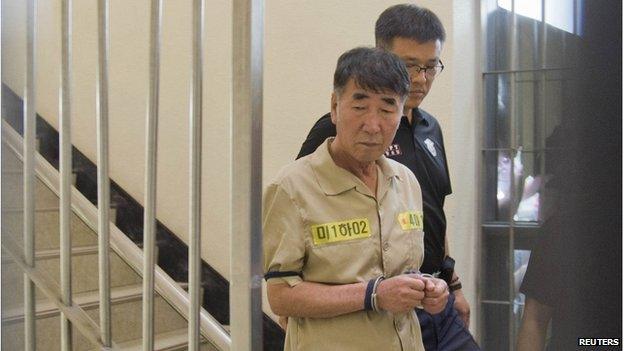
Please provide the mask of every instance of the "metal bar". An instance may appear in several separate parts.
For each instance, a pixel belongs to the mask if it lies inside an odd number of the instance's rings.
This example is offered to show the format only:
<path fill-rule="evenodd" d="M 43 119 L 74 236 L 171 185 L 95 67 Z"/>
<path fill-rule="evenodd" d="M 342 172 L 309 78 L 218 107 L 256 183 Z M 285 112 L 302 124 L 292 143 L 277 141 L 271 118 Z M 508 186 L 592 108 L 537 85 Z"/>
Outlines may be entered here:
<path fill-rule="evenodd" d="M 487 27 L 492 24 L 488 20 L 488 1 L 481 1 L 480 12 L 481 36 L 481 70 L 482 74 L 481 78 L 481 88 L 482 98 L 480 102 L 480 126 L 479 131 L 481 135 L 485 135 L 484 128 L 486 124 L 487 114 L 486 94 L 487 90 L 486 85 L 486 77 L 485 72 L 487 71 L 490 58 L 488 49 L 487 38 Z M 477 270 L 477 277 L 478 286 L 476 290 L 476 303 L 477 326 L 477 330 L 484 330 L 485 320 L 483 310 L 483 299 L 484 281 L 483 277 L 485 276 L 484 270 L 487 252 L 483 249 L 485 240 L 485 230 L 481 229 L 479 233 L 479 243 L 480 253 L 479 264 Z M 481 152 L 478 167 L 479 171 L 478 194 L 484 193 L 485 185 L 485 152 Z M 478 201 L 478 217 L 482 223 L 485 204 L 483 198 Z M 484 343 L 484 333 L 479 332 L 474 336 L 480 344 Z M 477 139 L 481 141 L 481 147 L 486 146 L 485 136 Z"/>
<path fill-rule="evenodd" d="M 489 4 L 487 0 L 481 0 L 480 3 L 480 19 L 479 23 L 481 26 L 480 34 L 481 32 L 481 43 L 482 43 L 480 52 L 481 54 L 481 63 L 480 67 L 482 73 L 488 70 L 489 57 L 488 52 L 488 43 L 486 42 L 487 34 L 488 18 L 488 14 Z"/>
<path fill-rule="evenodd" d="M 98 212 L 98 231 L 99 287 L 100 303 L 99 307 L 100 319 L 100 331 L 103 344 L 107 347 L 111 347 L 111 323 L 110 318 L 111 314 L 109 242 L 110 232 L 109 220 L 110 200 L 109 159 L 109 133 L 108 110 L 108 76 L 109 54 L 109 0 L 98 0 L 98 53 L 96 110 L 97 128 L 97 174 Z"/>
<path fill-rule="evenodd" d="M 24 217 L 23 226 L 24 254 L 25 264 L 30 267 L 34 267 L 35 263 L 34 234 L 35 215 L 34 211 L 35 205 L 35 173 L 34 169 L 36 132 L 35 72 L 37 11 L 36 0 L 30 0 L 27 4 L 27 14 L 26 63 L 23 116 L 24 122 L 24 153 L 23 164 L 24 182 L 23 186 L 24 198 Z M 25 273 L 24 278 L 24 311 L 25 317 L 24 328 L 24 350 L 30 351 L 35 350 L 36 341 L 35 312 L 35 295 L 34 284 Z"/>
<path fill-rule="evenodd" d="M 72 156 L 71 133 L 71 85 L 72 36 L 72 0 L 61 0 L 61 82 L 59 111 L 60 121 L 60 217 L 60 277 L 62 302 L 68 306 L 72 305 L 71 274 L 71 198 Z M 61 314 L 61 349 L 67 351 L 72 350 L 72 326 L 66 316 Z"/>
<path fill-rule="evenodd" d="M 233 82 L 233 97 L 231 135 L 237 135 L 236 143 L 232 141 L 232 168 L 231 213 L 237 215 L 232 217 L 231 254 L 230 311 L 232 349 L 241 351 L 262 350 L 262 321 L 261 298 L 262 277 L 261 258 L 261 208 L 262 186 L 262 100 L 263 32 L 264 4 L 263 0 L 234 0 L 233 5 Z"/>
<path fill-rule="evenodd" d="M 186 319 L 188 318 L 190 300 L 187 292 L 166 273 L 160 267 L 155 266 L 155 289 L 172 307 Z M 143 252 L 138 246 L 114 225 L 111 225 L 111 247 L 133 270 L 139 274 L 143 273 Z M 218 321 L 202 308 L 200 314 L 201 334 L 218 349 L 226 351 L 231 349 L 231 342 L 230 335 Z M 97 220 L 98 216 L 97 209 L 87 198 L 74 188 L 72 192 L 72 201 L 74 213 L 90 228 L 95 231 L 97 230 Z M 40 180 L 57 195 L 60 193 L 59 186 L 59 176 L 57 170 L 40 155 L 35 155 L 35 170 Z M 19 158 L 23 158 L 22 138 L 6 121 L 2 120 L 2 141 L 7 145 L 17 154 Z"/>
<path fill-rule="evenodd" d="M 541 30 L 540 53 L 540 71 L 545 71 L 547 64 L 547 35 L 546 12 L 546 8 L 545 6 L 546 0 L 541 0 L 542 11 L 541 24 Z"/>
<path fill-rule="evenodd" d="M 201 298 L 200 294 L 201 282 L 201 199 L 202 189 L 201 185 L 202 151 L 202 128 L 203 54 L 203 37 L 205 2 L 201 0 L 193 0 L 193 21 L 191 91 L 189 132 L 190 138 L 189 162 L 190 166 L 189 193 L 189 236 L 190 240 L 189 251 L 189 293 L 190 297 L 189 314 L 189 333 L 188 338 L 189 350 L 198 351 L 200 347 L 200 320 Z"/>
<path fill-rule="evenodd" d="M 573 34 L 575 34 L 582 37 L 582 33 L 580 33 L 580 20 L 579 16 L 580 12 L 580 7 L 582 4 L 582 0 L 581 1 L 575 0 L 573 0 L 573 7 L 574 5 L 573 12 L 574 19 L 573 24 Z"/>
<path fill-rule="evenodd" d="M 496 75 L 500 74 L 521 73 L 527 73 L 536 72 L 536 73 L 544 71 L 548 72 L 551 71 L 562 71 L 571 69 L 574 67 L 564 67 L 556 68 L 552 67 L 554 68 L 542 68 L 530 69 L 508 70 L 496 70 L 484 72 L 481 74 L 486 75 Z"/>
<path fill-rule="evenodd" d="M 151 4 L 149 86 L 148 107 L 146 122 L 146 148 L 145 189 L 143 237 L 144 262 L 143 273 L 143 324 L 142 328 L 143 346 L 144 351 L 152 351 L 154 347 L 154 279 L 156 223 L 156 183 L 157 133 L 159 90 L 159 66 L 162 24 L 162 0 L 152 0 Z"/>
<path fill-rule="evenodd" d="M 482 300 L 481 302 L 484 304 L 491 304 L 504 305 L 508 305 L 510 304 L 509 301 L 505 301 L 489 300 Z"/>
<path fill-rule="evenodd" d="M 510 195 L 511 199 L 508 220 L 510 224 L 508 243 L 508 262 L 509 268 L 508 277 L 509 297 L 508 319 L 510 330 L 508 330 L 509 350 L 515 350 L 515 320 L 513 312 L 514 290 L 515 286 L 514 273 L 514 255 L 515 231 L 513 227 L 513 210 L 516 199 L 514 168 L 515 153 L 512 152 L 509 157 L 511 158 L 510 191 Z M 511 149 L 517 149 L 516 121 L 517 117 L 516 104 L 516 89 L 517 70 L 519 69 L 518 44 L 518 16 L 516 12 L 516 0 L 512 0 L 512 17 L 510 34 L 512 39 L 510 42 L 511 48 L 510 52 L 511 54 L 510 69 L 516 72 L 512 72 L 510 78 L 510 123 Z"/>
<path fill-rule="evenodd" d="M 543 70 L 539 74 L 540 79 L 538 85 L 539 116 L 538 117 L 540 122 L 539 127 L 540 132 L 535 134 L 540 136 L 539 145 L 538 149 L 545 149 L 546 147 L 545 142 L 548 123 L 547 122 L 546 110 L 547 106 L 546 102 L 547 80 L 547 75 L 546 77 L 547 70 Z M 547 42 L 548 38 L 547 34 L 546 13 L 546 0 L 541 0 L 542 11 L 540 53 L 540 68 L 546 68 L 547 64 Z M 545 157 L 540 157 L 540 173 L 545 173 Z M 544 184 L 543 181 L 540 185 L 540 194 L 544 194 Z"/>

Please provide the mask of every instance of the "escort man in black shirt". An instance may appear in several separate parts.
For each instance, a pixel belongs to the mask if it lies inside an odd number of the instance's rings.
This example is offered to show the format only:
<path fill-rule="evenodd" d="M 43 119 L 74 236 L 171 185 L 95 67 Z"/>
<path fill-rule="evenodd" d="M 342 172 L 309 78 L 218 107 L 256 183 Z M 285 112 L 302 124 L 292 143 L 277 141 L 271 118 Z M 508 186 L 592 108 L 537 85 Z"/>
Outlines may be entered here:
<path fill-rule="evenodd" d="M 465 351 L 480 350 L 467 328 L 469 320 L 470 308 L 461 290 L 462 286 L 458 276 L 454 271 L 454 260 L 448 256 L 448 246 L 446 242 L 446 220 L 443 208 L 445 196 L 452 193 L 442 135 L 439 124 L 433 116 L 418 108 L 429 91 L 437 74 L 441 73 L 444 67 L 440 59 L 440 55 L 445 38 L 445 30 L 437 16 L 431 11 L 412 4 L 403 4 L 389 7 L 379 17 L 375 26 L 376 46 L 390 51 L 403 60 L 410 74 L 411 84 L 410 94 L 405 104 L 404 115 L 391 146 L 386 150 L 386 156 L 404 164 L 412 170 L 420 183 L 423 199 L 425 256 L 421 271 L 425 273 L 436 273 L 447 282 L 451 293 L 445 310 L 433 316 L 417 308 L 425 349 L 429 351 Z M 298 157 L 312 153 L 326 138 L 337 134 L 328 114 L 319 119 L 312 129 L 303 145 Z"/>

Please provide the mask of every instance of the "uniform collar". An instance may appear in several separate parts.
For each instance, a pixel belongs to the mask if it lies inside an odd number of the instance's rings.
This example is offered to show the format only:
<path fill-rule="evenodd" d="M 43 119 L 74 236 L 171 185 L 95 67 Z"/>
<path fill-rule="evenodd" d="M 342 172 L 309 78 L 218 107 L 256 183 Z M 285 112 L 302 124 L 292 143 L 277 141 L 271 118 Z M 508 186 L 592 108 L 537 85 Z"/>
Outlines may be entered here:
<path fill-rule="evenodd" d="M 414 122 L 414 125 L 418 124 L 422 124 L 426 126 L 430 125 L 429 124 L 429 120 L 426 118 L 426 114 L 423 114 L 419 108 L 414 108 L 412 111 L 412 118 Z"/>
<path fill-rule="evenodd" d="M 329 196 L 336 195 L 355 188 L 360 192 L 366 194 L 370 194 L 370 191 L 362 181 L 349 171 L 336 165 L 329 152 L 329 145 L 335 138 L 331 137 L 321 144 L 311 156 L 309 161 L 318 183 L 324 193 Z M 376 162 L 380 169 L 384 181 L 378 189 L 378 195 L 384 193 L 383 189 L 387 188 L 387 184 L 395 177 L 400 180 L 402 180 L 396 169 L 390 165 L 386 157 L 382 155 Z"/>

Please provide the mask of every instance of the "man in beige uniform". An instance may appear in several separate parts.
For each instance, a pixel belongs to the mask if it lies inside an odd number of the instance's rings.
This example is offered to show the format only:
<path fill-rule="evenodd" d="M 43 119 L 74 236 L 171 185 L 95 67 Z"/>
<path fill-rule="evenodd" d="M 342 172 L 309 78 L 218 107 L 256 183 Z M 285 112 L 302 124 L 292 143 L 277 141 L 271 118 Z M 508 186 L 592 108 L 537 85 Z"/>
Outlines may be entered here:
<path fill-rule="evenodd" d="M 285 350 L 424 350 L 417 318 L 413 308 L 420 307 L 433 314 L 442 311 L 449 296 L 445 281 L 416 274 L 423 258 L 422 200 L 419 186 L 412 172 L 404 166 L 383 156 L 397 129 L 410 87 L 409 76 L 403 63 L 395 55 L 378 49 L 356 48 L 345 53 L 339 58 L 334 78 L 334 90 L 331 101 L 332 119 L 337 129 L 337 137 L 329 139 L 312 154 L 284 167 L 265 191 L 263 221 L 265 265 L 269 301 L 275 314 L 289 317 L 286 335 Z"/>

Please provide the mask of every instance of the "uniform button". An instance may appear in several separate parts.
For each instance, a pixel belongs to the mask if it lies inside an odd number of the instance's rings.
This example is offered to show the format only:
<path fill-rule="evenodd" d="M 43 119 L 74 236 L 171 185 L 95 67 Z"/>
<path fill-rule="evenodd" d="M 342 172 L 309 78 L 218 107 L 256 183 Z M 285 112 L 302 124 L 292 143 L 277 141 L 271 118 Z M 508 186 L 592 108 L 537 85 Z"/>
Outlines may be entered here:
<path fill-rule="evenodd" d="M 389 250 L 389 246 L 388 242 L 385 242 L 383 245 L 383 249 L 384 251 L 388 251 Z"/>

